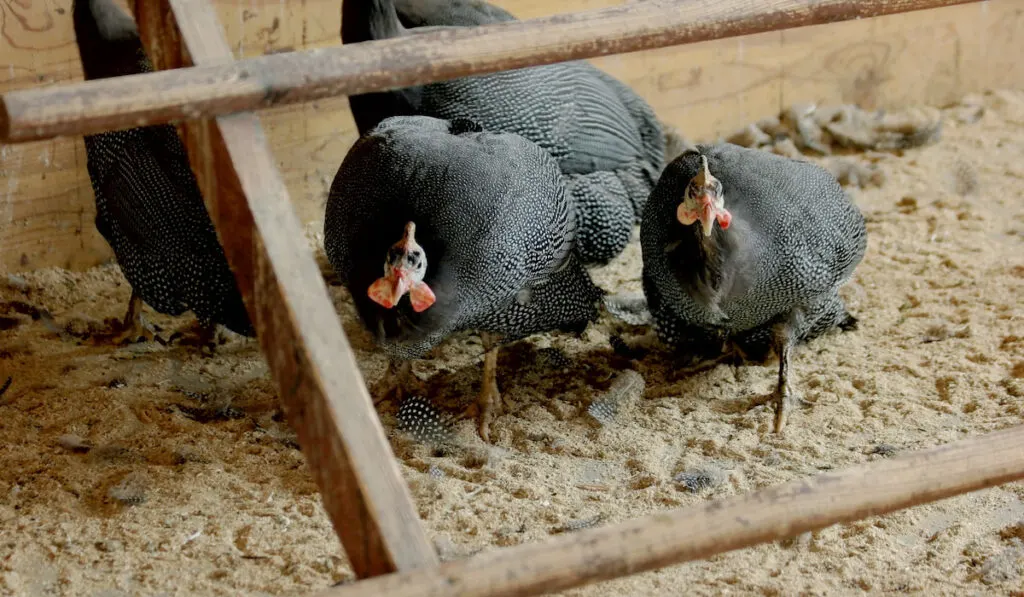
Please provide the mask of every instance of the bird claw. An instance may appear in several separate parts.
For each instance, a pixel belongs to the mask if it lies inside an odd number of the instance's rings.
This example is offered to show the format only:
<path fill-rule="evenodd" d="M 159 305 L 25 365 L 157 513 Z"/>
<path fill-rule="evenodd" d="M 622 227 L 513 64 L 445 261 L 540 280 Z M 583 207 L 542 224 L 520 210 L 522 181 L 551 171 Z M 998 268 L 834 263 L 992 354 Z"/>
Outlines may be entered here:
<path fill-rule="evenodd" d="M 468 407 L 464 414 L 466 418 L 476 418 L 478 425 L 478 431 L 484 443 L 490 443 L 490 426 L 495 417 L 503 413 L 504 407 L 500 393 L 496 383 L 485 383 L 478 397 L 477 402 Z"/>
<path fill-rule="evenodd" d="M 788 421 L 789 407 L 792 402 L 797 402 L 802 406 L 809 406 L 813 404 L 800 396 L 792 395 L 787 389 L 776 388 L 776 390 L 768 394 L 752 399 L 750 404 L 747 409 L 749 411 L 766 405 L 770 403 L 774 404 L 774 416 L 773 425 L 774 433 L 780 434 Z"/>
<path fill-rule="evenodd" d="M 400 403 L 405 396 L 406 393 L 399 383 L 392 377 L 385 377 L 372 385 L 371 391 L 374 406 L 386 401 L 390 401 L 396 403 Z"/>
<path fill-rule="evenodd" d="M 743 359 L 742 355 L 738 350 L 732 349 L 728 349 L 721 354 L 711 358 L 692 357 L 685 363 L 681 362 L 677 362 L 673 369 L 674 379 L 680 379 L 692 376 L 702 372 L 716 368 L 719 364 L 728 364 L 736 366 L 742 363 Z"/>
<path fill-rule="evenodd" d="M 151 325 L 146 322 L 140 317 L 127 325 L 119 322 L 113 326 L 109 336 L 105 339 L 115 345 L 157 341 L 161 344 L 166 344 L 166 341 L 158 335 Z"/>
<path fill-rule="evenodd" d="M 113 322 L 110 326 L 110 331 L 92 339 L 95 344 L 110 343 L 118 345 L 143 341 L 149 342 L 156 341 L 165 346 L 166 341 L 157 334 L 155 328 L 146 322 L 142 314 L 143 299 L 133 291 L 129 301 L 128 309 L 123 319 Z"/>
<path fill-rule="evenodd" d="M 179 345 L 199 348 L 205 354 L 212 355 L 218 342 L 218 337 L 216 325 L 212 324 L 208 325 L 196 322 L 186 329 L 175 331 L 168 340 L 168 343 Z"/>
<path fill-rule="evenodd" d="M 383 377 L 373 384 L 371 391 L 374 406 L 386 401 L 396 404 L 401 403 L 406 397 L 418 394 L 425 394 L 426 386 L 412 371 L 411 366 L 407 362 L 396 366 L 390 364 Z"/>

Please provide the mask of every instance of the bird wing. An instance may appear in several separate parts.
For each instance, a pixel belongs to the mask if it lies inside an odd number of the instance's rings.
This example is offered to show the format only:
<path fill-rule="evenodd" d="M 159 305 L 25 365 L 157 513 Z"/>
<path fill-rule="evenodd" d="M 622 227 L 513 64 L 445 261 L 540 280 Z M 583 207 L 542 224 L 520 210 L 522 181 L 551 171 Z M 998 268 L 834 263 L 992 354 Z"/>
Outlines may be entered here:
<path fill-rule="evenodd" d="M 597 171 L 615 171 L 643 159 L 645 154 L 644 144 L 636 123 L 627 106 L 619 97 L 620 87 L 609 86 L 606 80 L 610 77 L 585 62 L 571 62 L 541 67 L 550 71 L 546 83 L 557 97 L 562 108 L 557 126 L 563 127 L 568 136 L 566 140 L 570 153 L 558 161 L 564 173 L 582 174 Z M 572 97 L 572 102 L 565 101 L 565 96 Z"/>
<path fill-rule="evenodd" d="M 461 26 L 471 26 L 518 20 L 512 14 L 497 6 L 480 0 L 396 0 L 395 4 L 400 19 L 404 27 L 411 28 L 440 25 Z"/>
<path fill-rule="evenodd" d="M 595 71 L 595 75 L 603 81 L 616 95 L 626 108 L 635 123 L 643 144 L 645 158 L 653 167 L 659 170 L 664 166 L 665 158 L 665 139 L 660 122 L 650 105 L 645 101 L 632 89 L 614 77 L 594 66 L 588 65 Z"/>
<path fill-rule="evenodd" d="M 213 232 L 213 228 L 179 139 L 172 127 L 154 128 L 128 130 L 127 140 L 117 160 L 109 164 L 109 168 L 97 185 L 98 189 L 117 210 L 117 226 L 128 241 L 143 250 L 167 252 L 180 248 L 167 245 L 168 241 L 177 237 L 174 233 L 180 230 L 195 231 L 198 222 L 205 223 L 199 230 Z M 181 248 L 208 244 L 210 235 L 192 232 Z"/>
<path fill-rule="evenodd" d="M 718 146 L 712 151 L 722 175 L 727 207 L 732 206 L 734 235 L 743 239 L 745 253 L 765 258 L 740 263 L 753 284 L 762 286 L 778 276 L 791 277 L 796 272 L 801 284 L 787 285 L 786 293 L 794 300 L 809 300 L 834 289 L 856 260 L 858 241 L 856 226 L 859 211 L 848 202 L 842 189 L 832 175 L 817 165 L 755 150 L 730 146 Z M 730 194 L 730 188 L 740 190 Z"/>

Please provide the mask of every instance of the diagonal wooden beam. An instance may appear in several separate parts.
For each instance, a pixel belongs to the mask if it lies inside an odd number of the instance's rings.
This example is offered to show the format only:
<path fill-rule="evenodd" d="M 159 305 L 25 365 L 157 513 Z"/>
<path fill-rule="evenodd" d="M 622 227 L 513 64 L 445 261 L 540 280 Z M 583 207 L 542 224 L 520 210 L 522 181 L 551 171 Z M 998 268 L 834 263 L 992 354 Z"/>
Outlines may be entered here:
<path fill-rule="evenodd" d="M 237 279 L 290 422 L 297 431 L 305 458 L 322 493 L 324 505 L 357 576 L 365 577 L 438 563 L 418 518 L 411 496 L 398 468 L 318 268 L 304 241 L 304 234 L 256 114 L 242 113 L 187 125 L 186 137 L 191 161 L 219 237 Z M 140 32 L 151 55 L 173 67 L 178 59 L 201 65 L 226 64 L 234 60 L 209 0 L 136 0 Z M 169 30 L 175 21 L 185 53 Z"/>
<path fill-rule="evenodd" d="M 282 53 L 215 65 L 158 73 L 9 92 L 0 99 L 0 142 L 18 142 L 199 118 L 315 100 L 319 98 L 358 94 L 529 66 L 658 48 L 770 31 L 970 3 L 981 0 L 645 0 L 589 11 L 529 20 L 421 34 L 331 48 Z"/>
<path fill-rule="evenodd" d="M 856 467 L 799 480 L 745 495 L 712 501 L 694 507 L 664 512 L 605 527 L 585 530 L 546 541 L 486 552 L 466 559 L 447 562 L 438 567 L 380 577 L 321 592 L 316 597 L 528 597 L 556 592 L 602 580 L 608 580 L 714 555 L 760 543 L 787 538 L 836 524 L 867 518 L 1024 478 L 1024 425 L 1015 427 Z"/>

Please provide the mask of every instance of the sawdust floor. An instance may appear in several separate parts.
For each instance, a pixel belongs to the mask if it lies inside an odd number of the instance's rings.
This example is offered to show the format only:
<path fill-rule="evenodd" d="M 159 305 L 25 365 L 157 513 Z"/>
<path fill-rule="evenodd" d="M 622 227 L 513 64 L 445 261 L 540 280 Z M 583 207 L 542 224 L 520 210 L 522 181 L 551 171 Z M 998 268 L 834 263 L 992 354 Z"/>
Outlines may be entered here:
<path fill-rule="evenodd" d="M 394 409 L 382 405 L 382 416 L 429 533 L 444 558 L 531 541 L 574 527 L 617 522 L 660 510 L 686 506 L 1021 423 L 1024 404 L 1024 94 L 986 95 L 986 115 L 973 125 L 947 120 L 941 143 L 878 161 L 888 179 L 883 187 L 853 191 L 868 220 L 870 251 L 844 296 L 861 319 L 860 331 L 819 339 L 799 352 L 794 365 L 799 389 L 814 406 L 796 411 L 783 438 L 769 434 L 770 412 L 743 410 L 745 400 L 772 389 L 775 365 L 718 368 L 675 381 L 664 360 L 653 356 L 634 364 L 647 380 L 645 393 L 602 430 L 589 423 L 586 407 L 629 362 L 612 355 L 608 343 L 611 320 L 591 327 L 582 340 L 544 335 L 503 352 L 500 375 L 508 412 L 494 423 L 493 446 L 483 446 L 469 421 L 458 423 L 455 447 L 435 451 L 394 432 Z M 6 595 L 172 595 L 299 594 L 352 577 L 292 434 L 279 413 L 272 383 L 254 342 L 233 337 L 210 359 L 183 348 L 144 344 L 115 348 L 79 344 L 43 321 L 8 317 L 0 337 L 0 375 L 14 378 L 0 402 L 0 593 Z M 920 592 L 924 594 L 1022 594 L 1024 486 L 1013 484 L 714 558 L 566 593 L 581 596 Z M 78 273 L 50 269 L 8 279 L 0 297 L 50 310 L 59 326 L 75 331 L 122 313 L 130 291 L 115 266 Z M 472 400 L 479 373 L 480 347 L 469 338 L 449 344 L 442 359 L 416 365 L 451 413 Z M 376 380 L 385 365 L 357 324 L 340 288 L 333 291 L 367 379 Z M 639 291 L 640 253 L 635 243 L 618 262 L 596 274 L 599 283 L 612 290 Z M 558 346 L 571 358 L 563 372 L 544 365 L 536 349 Z M 166 330 L 187 324 L 146 313 Z"/>

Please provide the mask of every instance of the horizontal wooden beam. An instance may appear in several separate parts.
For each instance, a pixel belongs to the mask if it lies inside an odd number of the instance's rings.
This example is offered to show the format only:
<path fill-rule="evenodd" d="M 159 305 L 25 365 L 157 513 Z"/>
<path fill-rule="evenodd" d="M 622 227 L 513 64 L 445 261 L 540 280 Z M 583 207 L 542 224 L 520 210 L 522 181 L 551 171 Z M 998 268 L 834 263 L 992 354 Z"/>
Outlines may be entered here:
<path fill-rule="evenodd" d="M 240 61 L 45 88 L 19 90 L 5 94 L 0 105 L 0 140 L 11 143 L 208 117 L 308 101 L 326 97 L 358 94 L 529 66 L 733 37 L 768 31 L 962 4 L 980 0 L 648 0 L 602 9 L 539 19 L 428 33 L 332 48 L 269 55 Z"/>
<path fill-rule="evenodd" d="M 428 569 L 374 578 L 319 593 L 322 597 L 524 597 L 556 592 L 602 580 L 608 580 L 788 537 L 845 522 L 853 521 L 1024 478 L 1024 425 L 1008 429 L 840 471 L 802 479 L 746 495 L 712 501 L 696 507 L 660 513 L 611 526 L 580 531 L 543 542 L 500 549 Z"/>
<path fill-rule="evenodd" d="M 356 574 L 363 577 L 437 564 L 437 558 L 423 529 L 410 494 L 400 472 L 316 263 L 304 240 L 303 232 L 257 115 L 242 113 L 189 124 L 189 157 L 212 220 L 243 295 L 290 424 L 296 429 L 304 456 L 321 491 L 323 503 Z M 182 58 L 181 46 L 165 29 L 176 27 L 190 60 L 199 65 L 232 61 L 232 55 L 210 0 L 138 0 L 145 25 L 139 30 L 151 55 L 170 65 Z"/>

